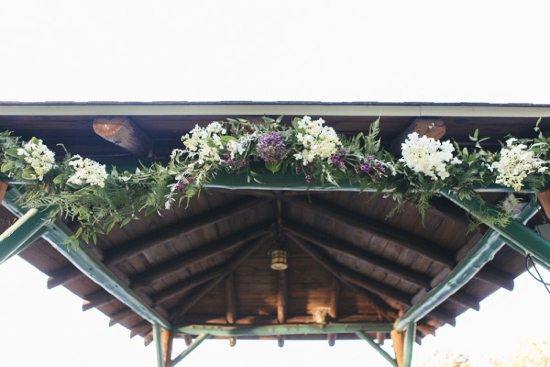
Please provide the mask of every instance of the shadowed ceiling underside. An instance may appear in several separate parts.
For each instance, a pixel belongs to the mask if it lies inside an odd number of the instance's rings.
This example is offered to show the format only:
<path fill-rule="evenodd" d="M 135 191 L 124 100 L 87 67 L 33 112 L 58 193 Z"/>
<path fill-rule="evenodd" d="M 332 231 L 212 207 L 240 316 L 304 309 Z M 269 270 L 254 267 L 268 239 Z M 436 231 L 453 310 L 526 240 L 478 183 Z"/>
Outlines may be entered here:
<path fill-rule="evenodd" d="M 346 192 L 313 192 L 212 189 L 180 207 L 143 217 L 98 238 L 97 246 L 83 244 L 95 258 L 103 263 L 141 298 L 175 326 L 194 324 L 245 324 L 262 325 L 288 323 L 365 322 L 392 322 L 441 281 L 482 237 L 487 228 L 468 231 L 469 223 L 465 213 L 444 199 L 436 197 L 423 218 L 414 207 L 406 204 L 400 211 L 389 217 L 396 204 L 391 198 Z M 83 310 L 97 308 L 109 317 L 111 325 L 118 323 L 130 329 L 132 336 L 143 336 L 147 345 L 152 339 L 151 325 L 84 275 L 44 240 L 39 240 L 19 255 L 48 275 L 48 287 L 65 286 L 83 299 Z M 499 288 L 513 289 L 513 279 L 523 271 L 523 257 L 505 246 L 472 280 L 418 323 L 417 342 L 446 323 L 454 325 L 456 316 L 470 309 L 479 309 L 479 302 Z M 46 144 L 63 143 L 69 151 L 86 156 L 111 160 L 128 153 L 94 135 L 91 124 L 95 117 L 41 116 L 10 117 L 1 116 L 0 129 L 9 129 L 26 138 L 33 135 L 44 140 Z M 179 137 L 197 124 L 202 125 L 228 116 L 136 116 L 131 119 L 153 139 L 155 159 L 166 157 L 173 148 L 180 147 Z M 514 119 L 457 118 L 444 118 L 448 137 L 467 143 L 467 135 L 476 127 L 486 128 L 483 134 L 499 138 L 515 129 L 520 136 L 524 131 Z M 340 133 L 364 132 L 377 117 L 356 117 L 334 116 L 326 121 Z M 382 140 L 387 147 L 415 119 L 403 117 L 381 118 Z M 281 243 L 288 254 L 288 270 L 272 271 L 268 253 Z M 294 335 L 254 338 L 319 339 L 357 339 L 356 334 Z M 483 194 L 487 202 L 496 203 L 503 199 L 505 194 Z M 2 208 L 3 228 L 13 221 L 13 215 Z M 390 336 L 379 332 L 370 336 L 382 340 Z M 278 231 L 282 231 L 283 241 L 276 240 Z"/>

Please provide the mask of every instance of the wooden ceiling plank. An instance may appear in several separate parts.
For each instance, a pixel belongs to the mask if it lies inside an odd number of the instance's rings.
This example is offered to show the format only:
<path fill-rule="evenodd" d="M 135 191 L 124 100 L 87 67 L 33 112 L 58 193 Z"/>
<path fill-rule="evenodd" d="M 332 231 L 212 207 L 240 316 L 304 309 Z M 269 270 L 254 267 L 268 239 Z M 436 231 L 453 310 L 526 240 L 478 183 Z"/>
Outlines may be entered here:
<path fill-rule="evenodd" d="M 484 282 L 492 284 L 511 291 L 514 289 L 514 276 L 507 273 L 489 264 L 487 264 L 476 274 L 475 278 Z"/>
<path fill-rule="evenodd" d="M 221 253 L 232 250 L 248 241 L 261 236 L 267 232 L 271 226 L 271 222 L 267 222 L 234 234 L 227 237 L 202 246 L 162 263 L 157 264 L 143 272 L 135 275 L 131 279 L 132 288 L 138 289 L 165 278 L 186 268 L 192 265 L 203 261 Z"/>
<path fill-rule="evenodd" d="M 132 121 L 129 117 L 121 116 L 115 116 L 113 117 L 99 117 L 93 120 L 93 130 L 97 135 L 110 142 L 137 156 L 148 157 L 153 157 L 153 145 L 151 140 L 147 134 Z"/>
<path fill-rule="evenodd" d="M 110 327 L 116 325 L 114 324 L 120 323 L 125 320 L 135 315 L 134 311 L 129 308 L 122 308 L 124 309 L 118 311 L 114 314 L 110 316 L 110 320 L 109 325 Z"/>
<path fill-rule="evenodd" d="M 315 198 L 311 203 L 307 198 L 293 197 L 291 201 L 287 198 L 283 197 L 284 200 L 288 200 L 289 204 L 301 206 L 307 209 L 314 211 L 346 225 L 371 234 L 377 237 L 382 238 L 426 257 L 431 260 L 451 269 L 455 264 L 453 256 L 449 251 L 440 248 L 440 246 L 426 239 L 421 238 L 411 233 L 400 230 L 385 223 L 377 221 L 355 213 L 351 216 L 349 211 L 339 206 L 323 200 L 319 198 Z"/>
<path fill-rule="evenodd" d="M 343 276 L 342 271 L 342 267 L 337 265 L 331 260 L 314 249 L 314 248 L 298 238 L 290 234 L 287 235 L 314 259 L 322 265 L 327 271 L 347 285 L 352 287 L 353 290 L 364 298 L 382 315 L 388 319 L 391 319 L 391 313 L 388 306 L 378 295 L 372 294 L 370 290 L 368 291 L 346 280 Z"/>
<path fill-rule="evenodd" d="M 157 230 L 137 239 L 133 239 L 116 247 L 105 254 L 104 263 L 109 266 L 113 265 L 132 257 L 161 244 L 173 238 L 210 226 L 226 219 L 232 216 L 241 214 L 263 203 L 263 201 L 253 198 L 240 200 L 236 203 L 231 203 L 185 220 Z"/>
<path fill-rule="evenodd" d="M 473 296 L 463 291 L 457 291 L 457 292 L 448 298 L 448 300 L 465 307 L 473 309 L 477 311 L 479 311 L 480 307 L 479 300 Z"/>
<path fill-rule="evenodd" d="M 407 282 L 425 289 L 431 288 L 429 276 L 413 271 L 407 268 L 361 249 L 349 243 L 327 235 L 303 225 L 298 225 L 288 222 L 284 222 L 284 228 L 306 240 L 324 248 L 329 250 L 333 250 L 365 262 L 371 265 L 397 277 Z"/>
<path fill-rule="evenodd" d="M 173 314 L 172 320 L 177 324 L 181 323 L 183 318 L 189 309 L 192 307 L 214 287 L 228 275 L 234 271 L 238 266 L 258 249 L 265 244 L 266 240 L 270 237 L 263 237 L 262 239 L 250 241 L 243 246 L 245 247 L 237 252 L 228 262 L 225 266 L 226 271 L 223 275 L 209 282 L 199 290 L 193 293 L 190 297 L 186 297 L 182 300 L 172 309 L 170 313 Z"/>
<path fill-rule="evenodd" d="M 151 330 L 152 330 L 152 326 L 148 321 L 144 320 L 135 325 L 130 328 L 130 337 L 132 338 L 138 335 L 140 335 Z"/>

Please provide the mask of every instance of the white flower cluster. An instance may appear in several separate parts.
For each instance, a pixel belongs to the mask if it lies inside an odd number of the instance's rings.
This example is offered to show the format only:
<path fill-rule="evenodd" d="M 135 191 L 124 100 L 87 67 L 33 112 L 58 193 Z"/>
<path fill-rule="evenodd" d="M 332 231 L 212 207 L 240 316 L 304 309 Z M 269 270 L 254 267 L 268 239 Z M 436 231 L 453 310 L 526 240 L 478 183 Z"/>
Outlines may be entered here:
<path fill-rule="evenodd" d="M 447 169 L 447 163 L 456 164 L 462 163 L 457 157 L 453 158 L 453 154 L 454 148 L 449 141 L 442 142 L 425 136 L 421 137 L 415 132 L 408 135 L 408 137 L 402 145 L 402 158 L 399 160 L 418 173 L 422 173 L 429 177 L 433 180 L 444 179 L 449 176 Z"/>
<path fill-rule="evenodd" d="M 298 133 L 296 137 L 299 143 L 302 144 L 304 149 L 300 152 L 294 155 L 295 159 L 298 161 L 302 160 L 303 165 L 307 165 L 312 162 L 315 158 L 324 159 L 328 159 L 337 149 L 337 147 L 342 145 L 334 129 L 324 125 L 324 119 L 313 120 L 308 116 L 304 116 L 304 118 L 297 122 L 298 126 Z"/>
<path fill-rule="evenodd" d="M 183 152 L 187 152 L 190 158 L 197 158 L 197 164 L 202 165 L 206 162 L 218 162 L 221 160 L 218 148 L 223 149 L 224 147 L 219 134 L 226 134 L 226 129 L 218 122 L 212 122 L 205 128 L 195 125 L 197 126 L 182 138 L 183 143 L 186 148 Z M 214 142 L 215 147 L 209 145 L 209 142 Z"/>
<path fill-rule="evenodd" d="M 34 138 L 27 143 L 23 144 L 22 148 L 17 149 L 17 155 L 22 156 L 26 163 L 28 163 L 35 171 L 36 175 L 31 175 L 31 179 L 37 179 L 41 181 L 43 180 L 43 176 L 55 167 L 55 154 L 44 145 L 41 140 Z"/>
<path fill-rule="evenodd" d="M 78 155 L 74 155 L 72 162 L 71 160 L 68 165 L 72 166 L 75 172 L 66 182 L 71 183 L 78 185 L 82 185 L 85 183 L 95 186 L 104 187 L 104 182 L 107 177 L 105 166 L 87 158 L 84 159 Z"/>
<path fill-rule="evenodd" d="M 542 173 L 548 169 L 544 161 L 536 157 L 534 152 L 528 149 L 526 145 L 522 144 L 518 144 L 516 139 L 511 138 L 507 140 L 506 147 L 502 148 L 500 153 L 501 155 L 500 161 L 492 163 L 490 170 L 496 169 L 498 173 L 496 183 L 501 184 L 505 186 L 512 187 L 518 192 L 522 186 L 522 181 L 526 178 L 528 174 L 535 172 Z"/>

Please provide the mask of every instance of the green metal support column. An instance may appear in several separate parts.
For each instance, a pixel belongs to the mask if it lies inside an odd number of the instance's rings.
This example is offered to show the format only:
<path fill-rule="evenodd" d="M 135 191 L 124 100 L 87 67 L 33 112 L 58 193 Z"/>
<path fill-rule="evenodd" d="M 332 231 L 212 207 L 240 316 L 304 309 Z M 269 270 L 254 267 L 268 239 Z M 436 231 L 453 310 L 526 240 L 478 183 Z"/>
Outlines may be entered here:
<path fill-rule="evenodd" d="M 403 355 L 403 367 L 411 367 L 413 349 L 416 333 L 416 323 L 410 323 L 405 332 L 404 346 Z"/>
<path fill-rule="evenodd" d="M 469 281 L 487 262 L 491 260 L 496 253 L 504 244 L 505 240 L 497 231 L 492 231 L 484 236 L 470 251 L 465 257 L 449 274 L 445 279 L 441 281 L 438 285 L 428 292 L 403 315 L 395 321 L 394 326 L 395 330 L 402 332 L 407 328 L 409 324 L 417 322 L 442 303 Z M 539 210 L 536 206 L 529 202 L 522 211 L 516 218 L 521 222 L 526 222 Z"/>
<path fill-rule="evenodd" d="M 208 334 L 200 334 L 183 352 L 174 359 L 171 362 L 170 367 L 174 366 L 180 362 L 190 353 L 197 347 L 205 340 L 209 338 L 211 336 Z"/>
<path fill-rule="evenodd" d="M 550 242 L 522 224 L 512 219 L 509 224 L 505 226 L 501 226 L 497 224 L 489 223 L 485 223 L 500 234 L 504 238 L 507 243 L 510 243 L 520 248 L 524 251 L 533 255 L 538 260 L 542 262 L 547 266 L 550 266 Z M 499 209 L 480 198 L 473 197 L 470 199 L 461 199 L 452 192 L 449 188 L 441 189 L 441 194 L 446 197 L 454 203 L 462 208 L 478 219 L 483 220 L 484 213 L 492 212 L 499 212 Z"/>
<path fill-rule="evenodd" d="M 29 245 L 28 240 L 47 223 L 45 212 L 39 212 L 36 208 L 31 208 L 23 215 L 11 226 L 0 235 L 0 264 L 19 252 L 24 249 L 23 245 Z"/>
<path fill-rule="evenodd" d="M 359 331 L 355 333 L 358 337 L 365 341 L 369 344 L 384 358 L 394 367 L 398 367 L 397 363 L 398 362 L 394 359 L 384 350 L 365 333 L 361 331 Z"/>
<path fill-rule="evenodd" d="M 153 324 L 158 324 L 167 329 L 171 329 L 171 324 L 154 309 L 145 303 L 127 286 L 115 276 L 111 272 L 104 264 L 94 258 L 86 251 L 85 247 L 81 246 L 77 250 L 73 249 L 69 251 L 67 246 L 64 242 L 73 234 L 70 229 L 57 219 L 47 222 L 45 227 L 49 230 L 44 236 L 45 239 L 83 273 L 143 318 Z M 24 216 L 24 211 L 16 202 L 20 194 L 14 189 L 7 192 L 2 203 L 5 207 L 17 216 Z"/>
<path fill-rule="evenodd" d="M 157 367 L 164 367 L 163 349 L 161 333 L 161 327 L 157 324 L 156 323 L 152 325 L 153 327 L 153 336 L 155 344 L 157 360 Z"/>

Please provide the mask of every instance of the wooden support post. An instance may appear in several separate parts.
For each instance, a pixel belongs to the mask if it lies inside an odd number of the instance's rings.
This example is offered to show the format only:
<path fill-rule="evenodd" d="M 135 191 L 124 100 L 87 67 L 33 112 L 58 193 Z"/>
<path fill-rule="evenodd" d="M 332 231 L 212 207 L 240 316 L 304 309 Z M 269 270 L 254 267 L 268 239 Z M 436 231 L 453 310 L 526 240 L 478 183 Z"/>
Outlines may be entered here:
<path fill-rule="evenodd" d="M 446 129 L 444 122 L 439 118 L 416 118 L 407 129 L 402 132 L 397 138 L 393 140 L 390 147 L 390 151 L 394 157 L 401 157 L 401 144 L 405 142 L 409 134 L 416 132 L 420 136 L 426 136 L 438 140 L 444 136 Z"/>
<path fill-rule="evenodd" d="M 164 367 L 171 367 L 171 360 L 173 341 L 174 335 L 172 331 L 166 330 L 165 331 L 163 328 L 161 338 L 162 336 L 163 353 L 163 357 Z"/>
<path fill-rule="evenodd" d="M 398 367 L 403 367 L 403 359 L 404 345 L 405 333 L 403 332 L 399 332 L 393 329 L 390 333 L 391 338 L 393 342 L 393 346 L 395 354 L 395 358 Z"/>
<path fill-rule="evenodd" d="M 285 270 L 281 271 L 278 271 L 278 283 L 277 306 L 277 318 L 279 324 L 285 324 L 287 319 L 287 315 L 288 291 L 288 281 L 287 274 Z M 284 347 L 285 336 L 280 334 L 278 337 L 278 347 Z"/>
<path fill-rule="evenodd" d="M 545 191 L 538 194 L 537 195 L 538 200 L 546 216 L 546 218 L 550 219 L 550 189 L 545 190 Z"/>
<path fill-rule="evenodd" d="M 229 274 L 225 281 L 226 303 L 226 318 L 228 324 L 235 324 L 237 317 L 238 317 L 237 312 L 237 306 L 235 285 L 234 278 L 233 274 Z M 231 337 L 230 340 L 230 346 L 233 347 L 236 345 L 236 337 Z"/>
<path fill-rule="evenodd" d="M 0 201 L 1 203 L 3 199 L 8 187 L 8 184 L 2 181 L 0 181 Z"/>
<path fill-rule="evenodd" d="M 142 156 L 153 157 L 153 148 L 151 140 L 140 128 L 127 117 L 118 117 L 102 117 L 96 118 L 93 122 L 93 128 L 95 133 L 104 139 L 138 156 Z"/>
<path fill-rule="evenodd" d="M 364 340 L 370 345 L 385 359 L 394 367 L 398 367 L 398 362 L 394 359 L 384 350 L 365 333 L 363 332 L 356 332 L 356 334 L 360 339 Z"/>
<path fill-rule="evenodd" d="M 208 334 L 200 334 L 195 340 L 195 341 L 190 344 L 186 350 L 185 350 L 173 360 L 171 362 L 170 366 L 174 366 L 180 362 L 182 360 L 197 347 L 205 340 L 211 336 Z"/>
<path fill-rule="evenodd" d="M 329 313 L 332 323 L 338 318 L 338 311 L 340 299 L 340 293 L 341 289 L 339 280 L 333 276 L 330 302 Z M 336 335 L 338 334 L 327 334 L 328 343 L 331 347 L 335 345 Z"/>

